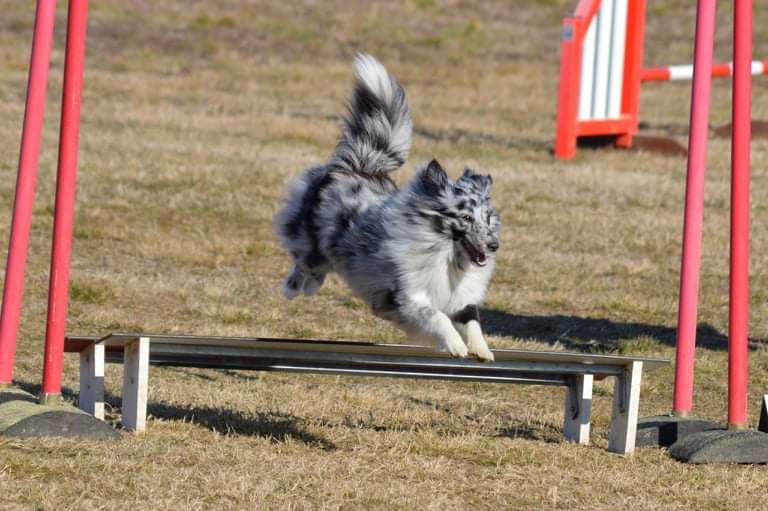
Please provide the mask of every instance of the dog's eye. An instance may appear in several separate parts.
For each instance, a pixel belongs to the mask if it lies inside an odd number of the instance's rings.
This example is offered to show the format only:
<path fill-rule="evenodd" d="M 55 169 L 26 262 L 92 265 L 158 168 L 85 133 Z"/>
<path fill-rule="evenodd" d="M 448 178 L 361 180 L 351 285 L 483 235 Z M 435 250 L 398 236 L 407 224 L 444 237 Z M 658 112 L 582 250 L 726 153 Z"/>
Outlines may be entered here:
<path fill-rule="evenodd" d="M 469 223 L 472 223 L 474 219 L 472 216 L 466 214 L 461 216 L 462 220 L 463 220 Z"/>

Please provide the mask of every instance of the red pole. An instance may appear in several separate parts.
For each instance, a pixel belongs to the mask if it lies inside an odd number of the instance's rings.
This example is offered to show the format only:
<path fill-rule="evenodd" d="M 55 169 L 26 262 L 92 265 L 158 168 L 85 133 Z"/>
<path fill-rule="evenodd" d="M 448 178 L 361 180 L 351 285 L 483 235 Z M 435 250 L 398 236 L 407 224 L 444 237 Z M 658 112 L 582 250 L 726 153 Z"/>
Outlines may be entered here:
<path fill-rule="evenodd" d="M 564 18 L 562 26 L 560 71 L 556 129 L 556 139 L 554 151 L 556 157 L 560 159 L 571 159 L 575 157 L 577 146 L 577 116 L 579 96 L 580 64 L 580 50 L 581 46 L 579 43 L 581 22 L 576 18 Z"/>
<path fill-rule="evenodd" d="M 690 121 L 689 150 L 687 173 L 679 307 L 673 412 L 680 416 L 689 415 L 692 409 L 693 379 L 698 298 L 702 222 L 703 218 L 704 180 L 705 176 L 712 61 L 716 0 L 699 0 L 697 11 L 694 67 Z"/>
<path fill-rule="evenodd" d="M 88 0 L 70 0 L 69 5 L 61 122 L 59 146 L 59 156 L 49 291 L 47 325 L 41 401 L 55 400 L 60 396 L 63 361 L 64 338 L 66 328 L 70 259 L 71 254 L 80 116 L 80 111 L 87 25 Z"/>
<path fill-rule="evenodd" d="M 2 306 L 0 317 L 0 385 L 10 384 L 12 380 L 21 308 L 23 297 L 25 268 L 31 224 L 44 113 L 56 4 L 56 0 L 38 0 L 37 4 L 27 88 L 27 93 L 16 188 L 6 269 Z"/>
<path fill-rule="evenodd" d="M 732 99 L 732 137 L 731 160 L 732 179 L 731 196 L 731 236 L 729 342 L 729 395 L 728 418 L 729 428 L 738 429 L 746 428 L 747 422 L 749 293 L 749 245 L 751 97 L 752 16 L 752 0 L 734 0 L 734 54 Z"/>
<path fill-rule="evenodd" d="M 641 73 L 643 54 L 646 4 L 645 0 L 629 0 L 628 7 L 624 65 L 624 75 L 622 89 L 622 113 L 629 116 L 631 120 L 631 130 L 617 138 L 616 145 L 620 147 L 631 147 L 633 138 L 638 131 L 639 117 Z"/>

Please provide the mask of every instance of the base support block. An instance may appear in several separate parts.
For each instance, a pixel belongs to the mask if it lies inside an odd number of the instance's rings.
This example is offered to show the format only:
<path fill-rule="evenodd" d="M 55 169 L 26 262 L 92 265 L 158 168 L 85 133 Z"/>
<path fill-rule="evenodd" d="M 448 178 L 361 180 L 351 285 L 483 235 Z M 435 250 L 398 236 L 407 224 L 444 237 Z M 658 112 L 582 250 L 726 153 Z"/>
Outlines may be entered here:
<path fill-rule="evenodd" d="M 689 417 L 683 417 L 672 415 L 662 415 L 642 418 L 638 420 L 636 443 L 636 447 L 668 447 L 692 434 L 710 430 L 722 429 L 721 424 L 710 421 Z"/>
<path fill-rule="evenodd" d="M 746 464 L 768 464 L 768 433 L 752 430 L 730 430 L 722 429 L 705 431 L 689 435 L 672 445 L 669 452 L 673 458 L 692 464 L 727 463 Z"/>
<path fill-rule="evenodd" d="M 85 413 L 66 403 L 48 404 L 38 404 L 38 399 L 30 393 L 11 387 L 0 388 L 0 435 L 16 437 L 56 437 L 77 438 L 93 440 L 107 440 L 120 438 L 120 434 L 109 425 Z"/>

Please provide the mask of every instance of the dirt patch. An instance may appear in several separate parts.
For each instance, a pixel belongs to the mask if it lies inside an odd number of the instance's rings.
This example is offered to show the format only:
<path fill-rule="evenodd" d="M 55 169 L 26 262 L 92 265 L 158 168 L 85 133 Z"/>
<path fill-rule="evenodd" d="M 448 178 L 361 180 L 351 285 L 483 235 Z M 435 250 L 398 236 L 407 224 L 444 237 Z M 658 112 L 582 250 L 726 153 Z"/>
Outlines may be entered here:
<path fill-rule="evenodd" d="M 762 120 L 753 120 L 751 124 L 751 135 L 753 139 L 768 139 L 768 121 Z M 730 138 L 732 131 L 732 124 L 730 123 L 714 128 L 713 132 L 717 137 L 726 138 Z"/>

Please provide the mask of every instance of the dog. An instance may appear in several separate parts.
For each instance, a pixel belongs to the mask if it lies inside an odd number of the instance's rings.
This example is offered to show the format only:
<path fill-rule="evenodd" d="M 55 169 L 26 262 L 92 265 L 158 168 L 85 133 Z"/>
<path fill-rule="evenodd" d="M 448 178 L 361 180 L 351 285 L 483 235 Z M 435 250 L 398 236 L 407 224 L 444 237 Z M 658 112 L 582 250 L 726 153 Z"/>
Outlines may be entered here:
<path fill-rule="evenodd" d="M 415 178 L 400 190 L 388 175 L 405 164 L 411 146 L 412 120 L 403 87 L 373 56 L 359 53 L 354 62 L 356 80 L 340 139 L 328 163 L 308 169 L 293 183 L 274 222 L 282 245 L 293 259 L 294 266 L 284 281 L 283 291 L 287 299 L 317 293 L 329 272 L 337 272 L 359 298 L 366 302 L 376 316 L 393 322 L 411 338 L 456 357 L 474 356 L 483 361 L 494 361 L 481 329 L 478 305 L 483 301 L 493 273 L 499 243 L 500 217 L 489 201 L 493 179 L 467 168 L 454 183 L 436 159 L 417 171 Z"/>

